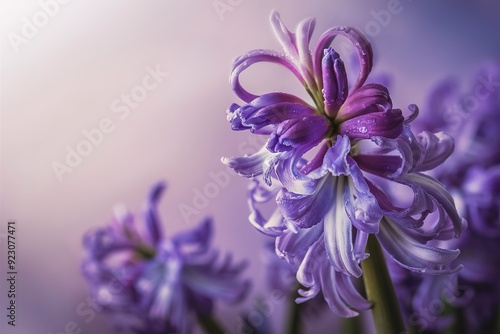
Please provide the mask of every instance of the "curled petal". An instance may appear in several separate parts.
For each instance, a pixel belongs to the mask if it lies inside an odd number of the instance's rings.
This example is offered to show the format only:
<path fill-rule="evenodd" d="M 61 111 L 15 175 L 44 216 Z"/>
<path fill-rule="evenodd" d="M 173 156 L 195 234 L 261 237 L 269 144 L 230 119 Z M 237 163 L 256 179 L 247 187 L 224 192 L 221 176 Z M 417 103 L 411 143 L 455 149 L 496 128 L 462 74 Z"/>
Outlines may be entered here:
<path fill-rule="evenodd" d="M 404 118 L 400 109 L 392 109 L 385 112 L 376 112 L 363 115 L 345 121 L 339 125 L 338 130 L 340 134 L 347 135 L 351 138 L 357 138 L 368 139 L 375 136 L 380 136 L 390 138 L 395 138 L 399 136 L 403 129 L 403 124 Z"/>
<path fill-rule="evenodd" d="M 289 31 L 276 11 L 272 11 L 270 18 L 271 24 L 275 35 L 282 46 L 285 52 L 292 60 L 295 67 L 301 74 L 308 86 L 315 89 L 316 85 L 312 74 L 313 70 L 312 60 L 309 48 L 310 39 L 311 39 L 315 24 L 315 19 L 313 18 L 306 19 L 299 23 L 296 30 L 296 34 Z"/>
<path fill-rule="evenodd" d="M 461 265 L 450 270 L 449 265 L 460 253 L 460 250 L 449 250 L 425 245 L 412 238 L 410 234 L 405 232 L 405 230 L 390 220 L 386 218 L 381 221 L 380 228 L 380 232 L 377 237 L 385 251 L 401 266 L 412 271 L 428 274 L 447 274 L 455 272 L 461 269 Z"/>
<path fill-rule="evenodd" d="M 372 305 L 362 297 L 350 281 L 350 276 L 344 274 L 336 271 L 330 266 L 324 264 L 320 273 L 321 285 L 324 298 L 331 310 L 340 316 L 345 318 L 357 316 L 358 312 L 355 310 L 368 309 Z"/>
<path fill-rule="evenodd" d="M 336 118 L 336 122 L 340 123 L 355 117 L 376 112 L 384 112 L 392 109 L 392 101 L 390 97 L 389 92 L 386 87 L 378 84 L 367 84 L 350 94 L 345 102 L 340 109 Z"/>
<path fill-rule="evenodd" d="M 232 103 L 228 108 L 226 112 L 227 116 L 227 120 L 228 120 L 231 126 L 231 129 L 236 131 L 249 129 L 247 128 L 249 127 L 244 126 L 241 121 L 241 114 L 240 110 L 241 106 L 235 103 Z"/>
<path fill-rule="evenodd" d="M 352 158 L 348 157 L 348 159 L 350 174 L 347 180 L 344 199 L 346 212 L 352 224 L 359 230 L 368 233 L 377 234 L 379 229 L 378 223 L 382 217 L 382 212 L 374 195 L 372 194 L 364 176 L 360 169 Z"/>
<path fill-rule="evenodd" d="M 360 64 L 360 72 L 355 83 L 351 88 L 351 92 L 355 91 L 363 85 L 367 78 L 371 70 L 373 63 L 373 51 L 369 42 L 360 31 L 352 27 L 340 26 L 342 27 L 335 27 L 328 30 L 321 36 L 313 52 L 314 59 L 313 57 L 314 73 L 319 87 L 322 83 L 322 73 L 321 64 L 324 50 L 328 48 L 328 47 L 336 37 L 340 35 L 346 37 L 355 47 L 357 51 Z"/>
<path fill-rule="evenodd" d="M 324 242 L 321 234 L 318 239 L 308 249 L 297 271 L 296 277 L 298 282 L 308 289 L 301 289 L 297 292 L 302 296 L 296 300 L 297 303 L 301 303 L 313 298 L 317 295 L 321 288 L 321 282 L 318 274 L 323 266 L 325 253 L 324 246 Z"/>
<path fill-rule="evenodd" d="M 258 62 L 266 62 L 275 63 L 283 66 L 290 70 L 299 80 L 302 84 L 304 80 L 293 64 L 283 55 L 271 50 L 253 50 L 244 55 L 237 58 L 234 63 L 230 78 L 230 83 L 236 95 L 241 99 L 247 103 L 257 98 L 259 96 L 250 93 L 242 87 L 239 81 L 239 75 L 250 66 Z"/>
<path fill-rule="evenodd" d="M 333 194 L 332 184 L 335 180 L 331 177 L 326 176 L 318 181 L 313 193 L 309 195 L 302 195 L 283 190 L 277 196 L 276 200 L 282 211 L 284 217 L 295 226 L 298 228 L 308 228 L 321 222 L 326 212 L 332 204 Z"/>
<path fill-rule="evenodd" d="M 266 162 L 268 162 L 273 159 L 274 154 L 268 151 L 266 147 L 262 147 L 259 151 L 251 155 L 238 156 L 229 158 L 225 157 L 221 159 L 222 163 L 228 166 L 233 169 L 237 173 L 245 177 L 251 178 L 259 175 L 263 173 Z"/>
<path fill-rule="evenodd" d="M 311 171 L 308 175 L 313 178 L 320 178 L 329 173 L 335 176 L 342 175 L 349 175 L 349 164 L 347 161 L 347 155 L 349 154 L 351 147 L 349 137 L 345 136 L 338 136 L 333 146 L 328 149 L 324 157 L 322 166 L 315 170 Z"/>
<path fill-rule="evenodd" d="M 384 173 L 382 169 L 378 174 L 375 170 L 370 170 L 371 173 L 393 179 L 397 178 L 405 174 L 411 170 L 417 165 L 421 152 L 421 148 L 411 132 L 408 126 L 403 126 L 402 135 L 395 139 L 392 139 L 379 136 L 375 136 L 370 139 L 381 148 L 373 154 L 385 154 L 393 152 L 397 153 L 401 159 L 401 166 L 392 173 Z"/>
<path fill-rule="evenodd" d="M 422 150 L 423 156 L 420 161 L 415 171 L 424 171 L 433 169 L 440 165 L 450 156 L 454 149 L 454 142 L 452 137 L 442 132 L 433 133 L 425 131 L 418 134 L 416 137 L 418 141 L 423 148 Z"/>
<path fill-rule="evenodd" d="M 328 120 L 323 116 L 315 115 L 301 118 L 297 118 L 286 120 L 279 124 L 271 135 L 267 144 L 267 148 L 272 152 L 283 152 L 295 149 L 301 146 L 312 147 L 316 146 L 323 138 L 328 130 Z"/>
<path fill-rule="evenodd" d="M 276 238 L 276 252 L 280 257 L 285 258 L 290 262 L 293 262 L 294 258 L 303 256 L 313 243 L 317 241 L 321 236 L 323 232 L 322 225 L 318 224 L 309 228 L 304 228 L 295 233 L 289 230 L 285 230 L 281 235 Z"/>
<path fill-rule="evenodd" d="M 231 105 L 228 111 L 228 120 L 231 124 L 233 130 L 240 130 L 251 129 L 253 133 L 264 127 L 277 124 L 288 119 L 312 115 L 316 112 L 301 99 L 293 95 L 284 93 L 271 93 L 260 96 L 248 104 L 241 107 L 235 104 Z"/>
<path fill-rule="evenodd" d="M 336 273 L 337 277 L 336 281 L 338 286 L 338 290 L 342 298 L 347 305 L 351 308 L 358 310 L 367 310 L 372 306 L 371 303 L 362 297 L 355 287 L 350 276 L 340 273 Z"/>
<path fill-rule="evenodd" d="M 457 211 L 452 197 L 443 185 L 431 177 L 420 173 L 410 173 L 405 176 L 404 179 L 414 186 L 420 187 L 435 200 L 437 205 L 439 205 L 444 209 L 451 220 L 455 229 L 455 233 L 456 237 L 460 236 L 460 235 L 465 224 L 462 219 L 459 215 Z"/>
<path fill-rule="evenodd" d="M 266 203 L 274 199 L 280 188 L 271 189 L 260 184 L 259 180 L 253 180 L 249 188 L 248 195 L 248 203 L 251 212 L 249 218 L 250 223 L 258 230 L 264 234 L 275 237 L 281 235 L 286 228 L 284 221 L 284 218 L 279 208 L 276 208 L 270 218 L 266 219 L 257 207 L 257 204 L 262 203 Z"/>
<path fill-rule="evenodd" d="M 301 172 L 301 168 L 300 164 L 302 161 L 302 156 L 311 148 L 304 145 L 294 150 L 280 154 L 281 160 L 276 165 L 276 176 L 284 187 L 290 192 L 301 195 L 308 195 L 312 194 L 316 191 L 317 181 L 316 179 L 310 177 Z"/>
<path fill-rule="evenodd" d="M 394 205 L 387 195 L 380 189 L 367 179 L 367 183 L 371 191 L 377 199 L 379 205 L 385 215 L 393 219 L 402 226 L 412 228 L 418 228 L 422 226 L 427 215 L 434 210 L 434 204 L 431 197 L 428 196 L 422 188 L 398 178 L 396 181 L 410 187 L 413 193 L 413 199 L 411 204 L 407 208 L 402 208 Z M 412 217 L 419 215 L 421 216 L 417 218 Z"/>

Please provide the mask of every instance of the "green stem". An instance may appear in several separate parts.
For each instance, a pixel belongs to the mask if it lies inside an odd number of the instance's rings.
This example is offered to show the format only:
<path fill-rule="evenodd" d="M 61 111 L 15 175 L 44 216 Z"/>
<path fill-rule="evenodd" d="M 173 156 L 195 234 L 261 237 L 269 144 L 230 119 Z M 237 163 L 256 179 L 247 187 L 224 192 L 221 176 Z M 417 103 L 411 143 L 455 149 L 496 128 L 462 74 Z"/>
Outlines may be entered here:
<path fill-rule="evenodd" d="M 294 301 L 299 295 L 296 288 L 295 288 L 295 292 L 292 296 L 288 313 L 288 321 L 286 331 L 285 333 L 292 334 L 300 334 L 301 332 L 300 309 L 301 311 L 302 304 L 298 304 Z"/>
<path fill-rule="evenodd" d="M 402 319 L 398 302 L 386 265 L 385 259 L 380 245 L 375 235 L 370 234 L 367 244 L 366 250 L 370 255 L 367 259 L 361 262 L 363 273 L 363 279 L 368 299 L 373 303 L 372 311 L 376 332 L 378 334 L 393 334 L 406 333 L 404 323 Z"/>
<path fill-rule="evenodd" d="M 223 334 L 227 332 L 228 331 L 225 331 L 223 327 L 217 320 L 217 319 L 210 315 L 205 315 L 201 316 L 202 315 L 198 316 L 198 321 L 201 326 L 207 334 Z"/>
<path fill-rule="evenodd" d="M 363 333 L 363 327 L 362 325 L 360 316 L 355 317 L 347 318 L 343 319 L 343 329 L 342 333 L 347 334 L 356 334 Z"/>

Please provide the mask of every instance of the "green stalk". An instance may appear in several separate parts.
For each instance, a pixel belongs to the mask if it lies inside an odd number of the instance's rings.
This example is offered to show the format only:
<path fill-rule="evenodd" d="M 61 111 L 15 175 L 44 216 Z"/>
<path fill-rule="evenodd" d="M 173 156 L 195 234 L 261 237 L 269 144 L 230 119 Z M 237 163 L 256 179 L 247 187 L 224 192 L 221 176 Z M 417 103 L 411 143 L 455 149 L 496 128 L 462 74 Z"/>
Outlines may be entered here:
<path fill-rule="evenodd" d="M 217 319 L 210 315 L 203 315 L 198 316 L 198 321 L 201 326 L 207 334 L 223 334 L 228 332 L 223 328 L 223 327 L 217 320 Z"/>
<path fill-rule="evenodd" d="M 291 295 L 290 301 L 290 305 L 288 313 L 288 318 L 287 327 L 285 333 L 292 334 L 300 334 L 301 332 L 301 321 L 300 312 L 302 305 L 303 304 L 298 304 L 294 301 L 299 295 L 297 291 L 297 289 L 295 289 L 295 293 Z"/>
<path fill-rule="evenodd" d="M 378 334 L 395 334 L 406 333 L 404 323 L 402 319 L 398 302 L 386 265 L 385 259 L 380 245 L 375 235 L 370 234 L 368 239 L 366 251 L 371 255 L 367 259 L 361 262 L 361 266 L 363 271 L 363 279 L 368 299 L 373 303 L 372 311 L 376 332 Z"/>
<path fill-rule="evenodd" d="M 356 334 L 363 333 L 363 327 L 362 325 L 360 316 L 355 317 L 347 318 L 343 319 L 342 332 L 344 334 Z"/>

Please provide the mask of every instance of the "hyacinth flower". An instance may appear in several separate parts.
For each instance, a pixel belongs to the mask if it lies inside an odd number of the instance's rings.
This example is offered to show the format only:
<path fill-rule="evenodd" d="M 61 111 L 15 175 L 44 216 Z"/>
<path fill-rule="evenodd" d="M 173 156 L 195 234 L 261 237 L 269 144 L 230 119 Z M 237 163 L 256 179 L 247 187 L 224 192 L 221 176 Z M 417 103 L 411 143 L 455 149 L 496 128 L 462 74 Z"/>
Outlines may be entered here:
<path fill-rule="evenodd" d="M 466 174 L 462 186 L 454 191 L 459 209 L 468 222 L 468 228 L 459 239 L 447 242 L 454 247 L 459 247 L 461 251 L 460 262 L 463 266 L 462 270 L 448 276 L 427 276 L 402 270 L 398 266 L 390 265 L 391 274 L 405 318 L 409 319 L 409 323 L 418 333 L 442 333 L 447 330 L 451 333 L 497 333 L 500 329 L 499 317 L 500 311 L 500 284 L 497 279 L 500 275 L 500 259 L 498 255 L 500 248 L 500 164 L 487 168 L 477 166 L 471 167 Z"/>
<path fill-rule="evenodd" d="M 133 215 L 122 208 L 117 209 L 114 217 L 109 224 L 86 234 L 84 240 L 86 255 L 82 266 L 84 275 L 88 283 L 91 295 L 97 305 L 106 312 L 116 329 L 127 330 L 136 333 L 191 333 L 193 323 L 197 320 L 208 333 L 225 333 L 212 316 L 214 304 L 218 300 L 234 303 L 243 299 L 249 287 L 249 282 L 242 279 L 241 274 L 246 266 L 245 261 L 234 265 L 229 254 L 223 261 L 218 261 L 218 252 L 210 247 L 213 231 L 212 219 L 206 219 L 193 229 L 168 237 L 164 235 L 157 211 L 157 205 L 166 185 L 162 183 L 157 183 L 152 189 L 148 199 L 143 220 L 135 221 Z"/>
<path fill-rule="evenodd" d="M 303 20 L 298 26 L 295 34 L 288 30 L 277 13 L 272 12 L 271 23 L 276 36 L 284 50 L 284 54 L 269 50 L 254 50 L 236 59 L 233 65 L 230 82 L 235 93 L 245 104 L 231 104 L 226 115 L 233 130 L 248 130 L 257 135 L 268 136 L 267 144 L 253 155 L 221 159 L 242 176 L 255 179 L 249 194 L 251 212 L 250 221 L 259 231 L 276 238 L 276 252 L 291 263 L 298 261 L 297 279 L 306 289 L 299 290 L 298 302 L 309 300 L 322 291 L 326 301 L 334 312 L 344 317 L 356 316 L 359 310 L 371 307 L 353 286 L 350 278 L 363 276 L 369 299 L 375 301 L 374 312 L 382 311 L 385 301 L 397 313 L 397 300 L 382 297 L 393 290 L 391 285 L 386 292 L 381 288 L 388 280 L 387 272 L 379 276 L 380 266 L 385 267 L 381 246 L 398 264 L 407 269 L 428 274 L 448 274 L 459 270 L 460 266 L 451 267 L 450 263 L 458 256 L 459 251 L 433 247 L 428 242 L 435 239 L 447 239 L 459 236 L 466 223 L 457 213 L 453 199 L 443 185 L 423 173 L 441 164 L 453 151 L 453 140 L 447 134 L 426 132 L 414 136 L 409 125 L 418 115 L 418 108 L 412 104 L 409 115 L 405 118 L 402 111 L 394 108 L 387 88 L 378 84 L 365 84 L 372 68 L 373 52 L 371 45 L 357 29 L 345 26 L 332 28 L 323 33 L 311 52 L 310 45 L 315 23 L 314 19 Z M 257 96 L 245 90 L 239 80 L 239 74 L 257 62 L 268 62 L 280 65 L 292 72 L 308 93 L 312 103 L 294 95 L 277 91 Z M 352 44 L 357 53 L 360 69 L 356 81 L 350 85 L 344 64 L 340 56 L 330 45 L 337 36 L 343 36 Z M 385 324 L 395 322 L 387 331 L 404 330 L 400 318 L 386 321 L 393 311 L 374 317 Z M 275 199 L 277 207 L 269 218 L 265 218 L 257 206 Z M 410 192 L 410 199 L 405 203 L 401 191 Z M 378 331 L 385 331 L 382 323 Z"/>
<path fill-rule="evenodd" d="M 497 255 L 500 249 L 500 148 L 497 144 L 500 140 L 500 91 L 487 86 L 481 86 L 481 82 L 500 82 L 500 66 L 493 64 L 486 64 L 477 74 L 470 91 L 484 93 L 476 96 L 478 102 L 473 110 L 461 108 L 463 101 L 470 100 L 472 95 L 460 92 L 458 83 L 451 80 L 443 81 L 431 92 L 428 111 L 434 118 L 424 115 L 424 121 L 419 126 L 430 129 L 440 127 L 450 132 L 456 138 L 457 148 L 452 157 L 436 171 L 436 176 L 449 187 L 454 196 L 461 214 L 467 219 L 469 227 L 458 240 L 449 240 L 448 245 L 461 248 L 460 262 L 465 266 L 461 271 L 443 280 L 430 277 L 423 278 L 416 275 L 406 274 L 404 279 L 398 279 L 399 275 L 394 274 L 397 289 L 406 296 L 400 299 L 414 319 L 413 325 L 422 332 L 436 333 L 454 323 L 454 332 L 481 333 L 491 333 L 500 331 L 500 324 L 496 323 L 500 310 L 500 285 L 497 280 L 500 275 L 500 260 Z M 454 312 L 446 314 L 442 308 L 437 308 L 427 316 L 421 311 L 428 311 L 429 300 L 439 301 L 452 307 Z"/>
<path fill-rule="evenodd" d="M 430 131 L 443 131 L 451 135 L 455 141 L 455 150 L 448 162 L 437 169 L 440 181 L 451 187 L 457 187 L 461 185 L 469 167 L 480 165 L 485 167 L 500 164 L 500 149 L 497 144 L 498 140 L 498 125 L 500 121 L 500 91 L 497 86 L 500 81 L 500 65 L 494 62 L 483 65 L 471 81 L 471 86 L 467 87 L 465 92 L 461 92 L 458 80 L 450 78 L 441 81 L 430 91 L 426 107 L 416 121 L 412 124 L 413 128 Z"/>

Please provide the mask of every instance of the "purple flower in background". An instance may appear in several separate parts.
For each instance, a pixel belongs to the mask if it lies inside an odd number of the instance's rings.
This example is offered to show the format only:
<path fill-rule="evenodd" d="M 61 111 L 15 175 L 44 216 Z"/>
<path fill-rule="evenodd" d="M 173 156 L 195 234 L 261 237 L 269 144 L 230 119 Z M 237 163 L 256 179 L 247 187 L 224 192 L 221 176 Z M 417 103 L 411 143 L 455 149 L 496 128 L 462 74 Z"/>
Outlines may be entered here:
<path fill-rule="evenodd" d="M 418 128 L 432 131 L 437 129 L 445 131 L 455 138 L 455 151 L 448 162 L 438 169 L 440 181 L 449 186 L 460 187 L 469 167 L 480 165 L 486 167 L 500 164 L 500 147 L 497 143 L 500 139 L 500 135 L 498 131 L 500 122 L 500 65 L 495 63 L 487 63 L 480 69 L 465 92 L 461 92 L 458 81 L 450 79 L 441 82 L 431 91 L 427 107 L 415 123 Z"/>
<path fill-rule="evenodd" d="M 495 333 L 499 328 L 494 329 L 500 310 L 500 259 L 497 255 L 500 251 L 500 145 L 500 88 L 495 90 L 493 85 L 488 86 L 489 81 L 495 83 L 500 81 L 500 65 L 486 64 L 477 75 L 468 93 L 460 93 L 458 83 L 449 80 L 442 83 L 430 94 L 429 109 L 424 112 L 424 121 L 419 120 L 419 127 L 430 129 L 442 128 L 454 135 L 457 148 L 452 157 L 436 170 L 435 174 L 452 192 L 460 212 L 468 221 L 468 228 L 459 239 L 446 241 L 445 247 L 459 247 L 461 251 L 460 261 L 464 268 L 459 272 L 445 278 L 425 277 L 407 273 L 404 278 L 393 269 L 392 273 L 403 303 L 415 328 L 428 332 L 440 331 L 454 321 L 459 323 L 463 330 L 469 333 Z M 454 307 L 454 313 L 442 315 L 443 308 L 430 309 L 431 302 L 448 304 Z M 466 101 L 476 101 L 467 108 Z"/>
<path fill-rule="evenodd" d="M 99 306 L 107 312 L 116 328 L 131 330 L 136 333 L 189 333 L 196 317 L 208 316 L 212 313 L 213 305 L 216 300 L 235 302 L 242 300 L 249 287 L 249 282 L 241 280 L 240 275 L 246 266 L 245 262 L 233 265 L 229 254 L 222 262 L 218 263 L 218 252 L 210 247 L 213 230 L 211 219 L 206 219 L 196 228 L 168 237 L 164 236 L 157 212 L 157 204 L 165 187 L 163 183 L 158 183 L 151 190 L 143 220 L 139 223 L 124 209 L 117 210 L 110 224 L 90 232 L 84 236 L 84 246 L 87 253 L 83 263 L 83 273 L 89 285 L 91 295 Z"/>
<path fill-rule="evenodd" d="M 249 156 L 223 158 L 223 162 L 245 177 L 262 176 L 263 181 L 255 179 L 249 192 L 250 221 L 261 232 L 276 237 L 276 252 L 290 262 L 298 262 L 297 280 L 308 289 L 300 291 L 302 297 L 298 301 L 308 300 L 322 290 L 326 301 L 333 310 L 344 317 L 358 314 L 353 310 L 368 307 L 351 284 L 350 277 L 360 277 L 362 273 L 359 263 L 368 256 L 365 252 L 368 235 L 374 233 L 387 253 L 403 267 L 414 271 L 435 274 L 454 272 L 460 268 L 448 266 L 459 254 L 459 250 L 446 250 L 426 244 L 433 239 L 447 239 L 460 234 L 464 223 L 457 213 L 452 197 L 439 182 L 422 173 L 441 164 L 453 151 L 453 140 L 445 134 L 425 132 L 415 136 L 408 125 L 419 114 L 416 106 L 410 106 L 411 115 L 405 119 L 400 109 L 394 109 L 387 88 L 381 85 L 365 83 L 372 67 L 373 51 L 365 37 L 353 27 L 337 27 L 327 30 L 320 38 L 311 53 L 309 46 L 315 24 L 312 18 L 299 23 L 295 34 L 287 29 L 277 13 L 271 15 L 272 27 L 286 54 L 268 50 L 254 50 L 236 59 L 231 75 L 231 84 L 236 95 L 244 101 L 243 105 L 232 104 L 228 111 L 228 119 L 233 130 L 249 130 L 255 134 L 269 136 L 266 145 L 258 152 Z M 303 85 L 312 100 L 311 104 L 296 96 L 280 92 L 255 95 L 245 90 L 239 82 L 239 74 L 256 62 L 276 63 L 290 70 Z M 330 44 L 338 35 L 347 38 L 357 52 L 360 68 L 356 81 L 350 86 L 343 61 Z M 274 198 L 278 205 L 269 219 L 265 218 L 258 207 Z"/>

